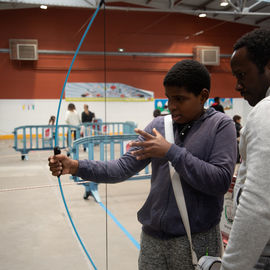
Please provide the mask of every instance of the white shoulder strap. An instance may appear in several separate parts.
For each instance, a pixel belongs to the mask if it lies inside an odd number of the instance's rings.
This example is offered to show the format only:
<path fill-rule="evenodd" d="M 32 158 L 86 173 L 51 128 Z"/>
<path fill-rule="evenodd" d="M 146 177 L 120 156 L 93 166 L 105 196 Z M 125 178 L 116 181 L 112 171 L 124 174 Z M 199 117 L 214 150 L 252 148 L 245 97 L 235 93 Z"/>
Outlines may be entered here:
<path fill-rule="evenodd" d="M 164 115 L 164 120 L 165 136 L 166 140 L 171 143 L 174 143 L 175 139 L 174 141 L 173 127 L 171 115 L 166 115 L 165 117 Z"/>
<path fill-rule="evenodd" d="M 175 170 L 171 164 L 171 162 L 169 162 L 169 166 L 171 179 L 175 197 L 179 210 L 185 229 L 190 243 L 190 246 L 192 258 L 192 262 L 194 266 L 195 267 L 196 267 L 198 262 L 196 253 L 195 253 L 192 242 L 190 227 L 187 210 L 183 191 L 180 178 L 178 173 Z M 172 122 L 171 115 L 166 115 L 164 118 L 165 137 L 168 142 L 173 143 L 174 143 L 173 125 Z"/>

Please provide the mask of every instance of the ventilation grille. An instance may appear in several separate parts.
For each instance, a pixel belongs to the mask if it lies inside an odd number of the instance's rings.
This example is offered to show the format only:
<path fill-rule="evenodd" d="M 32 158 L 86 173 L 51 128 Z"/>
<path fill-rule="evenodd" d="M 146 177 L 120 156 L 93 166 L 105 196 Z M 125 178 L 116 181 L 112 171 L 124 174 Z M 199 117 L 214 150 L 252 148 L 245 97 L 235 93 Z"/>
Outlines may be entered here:
<path fill-rule="evenodd" d="M 29 60 L 33 61 L 34 60 L 38 60 L 38 51 L 37 53 L 38 47 L 38 42 L 37 40 L 27 39 L 11 39 L 9 40 L 10 52 L 10 59 L 15 60 Z"/>
<path fill-rule="evenodd" d="M 219 47 L 211 46 L 195 46 L 193 50 L 193 59 L 205 65 L 219 65 L 220 63 L 220 49 Z"/>

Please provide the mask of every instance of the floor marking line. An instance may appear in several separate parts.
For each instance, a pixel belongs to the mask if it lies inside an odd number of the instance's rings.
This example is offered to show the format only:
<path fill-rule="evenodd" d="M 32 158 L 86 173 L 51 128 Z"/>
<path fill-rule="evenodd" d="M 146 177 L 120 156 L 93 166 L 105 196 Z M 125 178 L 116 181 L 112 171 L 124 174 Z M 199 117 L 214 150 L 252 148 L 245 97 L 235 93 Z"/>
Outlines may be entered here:
<path fill-rule="evenodd" d="M 134 238 L 123 226 L 116 218 L 106 207 L 102 202 L 99 202 L 100 206 L 105 210 L 112 219 L 126 235 L 128 237 L 138 250 L 140 250 L 140 245 Z"/>
<path fill-rule="evenodd" d="M 22 190 L 36 189 L 45 188 L 54 187 L 58 187 L 58 184 L 51 184 L 49 185 L 33 186 L 16 187 L 14 188 L 0 189 L 0 192 L 2 192 L 17 191 Z M 76 185 L 85 183 L 89 183 L 89 181 L 79 181 L 81 182 L 67 183 L 62 183 L 62 186 Z"/>

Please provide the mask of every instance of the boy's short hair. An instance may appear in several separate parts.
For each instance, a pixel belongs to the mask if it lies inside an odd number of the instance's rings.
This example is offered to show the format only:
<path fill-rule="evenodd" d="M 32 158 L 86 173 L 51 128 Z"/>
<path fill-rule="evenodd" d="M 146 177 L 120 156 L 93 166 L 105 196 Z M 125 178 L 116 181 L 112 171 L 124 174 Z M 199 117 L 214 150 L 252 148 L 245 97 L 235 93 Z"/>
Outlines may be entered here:
<path fill-rule="evenodd" d="M 233 48 L 235 50 L 234 51 L 244 47 L 247 49 L 247 53 L 248 57 L 258 68 L 261 73 L 263 73 L 266 65 L 270 60 L 270 29 L 256 29 L 241 37 L 235 44 Z"/>
<path fill-rule="evenodd" d="M 210 75 L 208 71 L 205 66 L 197 61 L 193 60 L 182 60 L 174 65 L 168 72 L 164 79 L 163 84 L 165 87 L 167 86 L 184 87 L 187 91 L 192 93 L 197 96 L 201 93 L 202 89 L 206 88 L 210 93 Z"/>

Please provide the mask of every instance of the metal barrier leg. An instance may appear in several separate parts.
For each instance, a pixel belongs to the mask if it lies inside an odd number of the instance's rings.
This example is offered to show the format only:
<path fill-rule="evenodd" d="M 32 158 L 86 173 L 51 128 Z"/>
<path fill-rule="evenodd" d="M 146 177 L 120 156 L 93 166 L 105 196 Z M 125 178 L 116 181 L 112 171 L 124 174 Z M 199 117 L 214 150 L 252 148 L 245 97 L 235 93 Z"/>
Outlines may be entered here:
<path fill-rule="evenodd" d="M 88 199 L 89 196 L 93 196 L 95 200 L 97 203 L 101 202 L 101 201 L 98 190 L 98 184 L 96 183 L 90 182 L 86 184 L 84 184 L 85 188 L 84 199 Z"/>
<path fill-rule="evenodd" d="M 29 160 L 29 159 L 27 154 L 22 154 L 21 156 L 21 160 Z"/>

